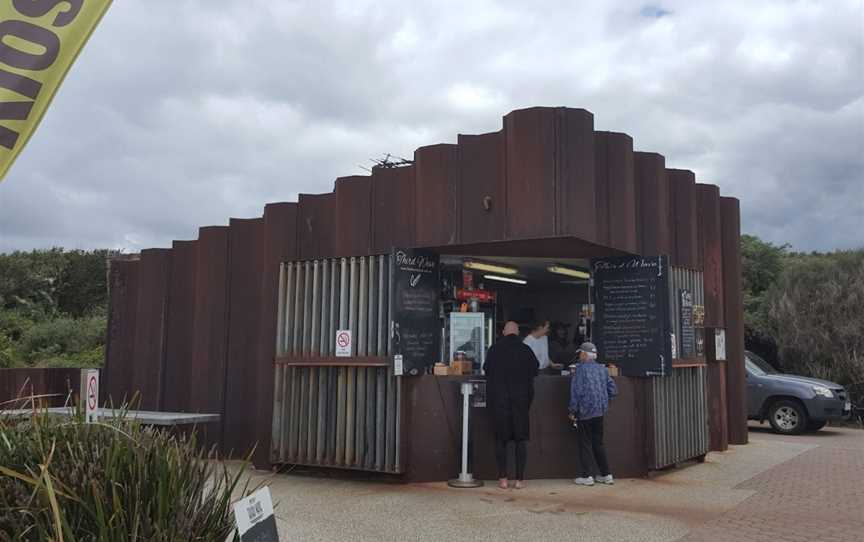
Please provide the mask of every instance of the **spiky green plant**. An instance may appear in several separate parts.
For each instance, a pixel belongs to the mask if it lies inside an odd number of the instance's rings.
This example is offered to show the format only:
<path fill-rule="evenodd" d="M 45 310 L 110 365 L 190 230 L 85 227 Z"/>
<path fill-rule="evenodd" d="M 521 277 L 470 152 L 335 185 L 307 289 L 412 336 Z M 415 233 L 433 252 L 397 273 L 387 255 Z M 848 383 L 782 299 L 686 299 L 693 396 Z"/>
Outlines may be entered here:
<path fill-rule="evenodd" d="M 122 416 L 105 423 L 84 424 L 79 415 L 71 419 L 35 412 L 30 418 L 0 419 L 0 541 L 113 542 L 161 541 L 225 541 L 234 535 L 231 500 L 249 494 L 249 482 L 239 485 L 245 469 L 235 471 L 197 446 L 194 433 L 187 435 L 145 427 Z"/>

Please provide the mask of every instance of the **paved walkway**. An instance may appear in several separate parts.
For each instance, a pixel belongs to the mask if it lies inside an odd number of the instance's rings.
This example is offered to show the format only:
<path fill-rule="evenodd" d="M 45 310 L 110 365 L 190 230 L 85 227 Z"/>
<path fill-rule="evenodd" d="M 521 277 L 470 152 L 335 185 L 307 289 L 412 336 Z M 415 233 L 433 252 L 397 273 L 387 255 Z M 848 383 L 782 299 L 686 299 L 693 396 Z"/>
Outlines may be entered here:
<path fill-rule="evenodd" d="M 613 487 L 578 488 L 566 480 L 531 481 L 527 490 L 499 490 L 491 483 L 480 489 L 456 490 L 439 483 L 402 485 L 281 475 L 266 476 L 278 505 L 276 512 L 282 540 L 314 541 L 345 540 L 407 541 L 444 540 L 486 541 L 569 540 L 659 541 L 748 540 L 860 540 L 864 527 L 864 430 L 828 428 L 812 436 L 780 437 L 758 429 L 751 430 L 751 444 L 708 455 L 706 462 L 659 474 L 648 480 L 621 480 Z"/>
<path fill-rule="evenodd" d="M 721 516 L 692 531 L 684 540 L 688 542 L 705 541 L 749 542 L 754 541 L 814 541 L 821 540 L 859 542 L 864 539 L 864 432 L 857 430 L 844 430 L 828 428 L 816 434 L 796 437 L 779 437 L 757 429 L 751 430 L 751 439 L 755 441 L 808 443 L 815 447 L 740 484 L 735 488 L 756 491 L 753 495 Z"/>

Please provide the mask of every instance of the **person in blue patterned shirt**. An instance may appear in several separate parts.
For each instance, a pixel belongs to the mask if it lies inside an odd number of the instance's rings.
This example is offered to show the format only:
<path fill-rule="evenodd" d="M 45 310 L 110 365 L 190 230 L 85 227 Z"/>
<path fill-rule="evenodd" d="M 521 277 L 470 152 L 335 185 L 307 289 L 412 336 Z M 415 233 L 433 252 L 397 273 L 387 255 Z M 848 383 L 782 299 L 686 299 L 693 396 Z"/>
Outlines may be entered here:
<path fill-rule="evenodd" d="M 611 399 L 617 395 L 617 389 L 605 366 L 596 362 L 597 354 L 596 346 L 590 342 L 583 342 L 579 349 L 580 363 L 576 366 L 571 379 L 571 390 L 569 408 L 569 416 L 572 423 L 579 433 L 580 476 L 573 481 L 578 485 L 592 486 L 596 482 L 612 485 L 614 481 L 609 469 L 603 442 L 603 421 Z M 590 470 L 592 455 L 599 471 L 599 477 L 592 477 Z"/>

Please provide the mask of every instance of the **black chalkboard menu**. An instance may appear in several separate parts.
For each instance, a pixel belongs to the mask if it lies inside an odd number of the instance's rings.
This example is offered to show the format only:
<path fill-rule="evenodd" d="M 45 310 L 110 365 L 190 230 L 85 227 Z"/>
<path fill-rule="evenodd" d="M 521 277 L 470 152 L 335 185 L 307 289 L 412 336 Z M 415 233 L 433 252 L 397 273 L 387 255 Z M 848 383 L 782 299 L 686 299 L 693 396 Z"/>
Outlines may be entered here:
<path fill-rule="evenodd" d="M 395 249 L 391 261 L 390 301 L 391 319 L 391 357 L 395 374 L 417 375 L 425 373 L 426 367 L 434 364 L 440 354 L 441 324 L 439 316 L 440 268 L 438 255 L 433 252 L 415 249 Z"/>
<path fill-rule="evenodd" d="M 680 358 L 685 359 L 692 357 L 696 354 L 696 333 L 694 323 L 694 310 L 693 295 L 691 291 L 686 289 L 678 289 L 680 307 L 679 318 L 680 340 Z"/>
<path fill-rule="evenodd" d="M 616 364 L 623 376 L 656 376 L 670 374 L 672 361 L 669 309 L 668 257 L 663 256 L 649 258 L 639 257 L 605 258 L 592 260 L 595 312 L 593 339 L 598 349 L 599 361 Z"/>

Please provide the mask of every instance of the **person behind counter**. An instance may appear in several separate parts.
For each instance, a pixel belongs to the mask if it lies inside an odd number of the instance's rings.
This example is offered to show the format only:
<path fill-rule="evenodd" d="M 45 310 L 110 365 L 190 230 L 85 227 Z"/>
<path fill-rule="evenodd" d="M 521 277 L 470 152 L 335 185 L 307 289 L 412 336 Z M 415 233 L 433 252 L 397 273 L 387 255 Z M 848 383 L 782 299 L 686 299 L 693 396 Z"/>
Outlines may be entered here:
<path fill-rule="evenodd" d="M 563 365 L 556 363 L 551 360 L 549 352 L 549 336 L 550 324 L 548 320 L 539 320 L 532 326 L 531 331 L 524 339 L 524 343 L 530 347 L 538 361 L 539 365 L 539 370 L 545 373 L 552 373 L 559 374 Z"/>
<path fill-rule="evenodd" d="M 518 324 L 511 321 L 505 324 L 502 337 L 488 351 L 484 367 L 486 378 L 487 401 L 492 416 L 495 436 L 495 454 L 498 471 L 499 485 L 501 489 L 508 489 L 507 448 L 509 441 L 515 441 L 516 477 L 515 489 L 524 488 L 524 472 L 527 459 L 527 442 L 529 438 L 529 414 L 533 396 L 533 381 L 538 371 L 539 363 L 532 350 L 523 343 L 519 336 Z"/>
<path fill-rule="evenodd" d="M 574 481 L 577 485 L 592 486 L 595 482 L 612 485 L 614 481 L 609 469 L 603 441 L 603 424 L 610 400 L 617 395 L 617 389 L 605 366 L 596 362 L 597 350 L 592 342 L 584 342 L 579 349 L 580 362 L 574 370 L 571 382 L 571 396 L 568 410 L 570 419 L 579 432 L 580 440 L 579 451 L 581 474 Z M 592 477 L 589 470 L 592 456 L 600 472 L 596 479 Z"/>

